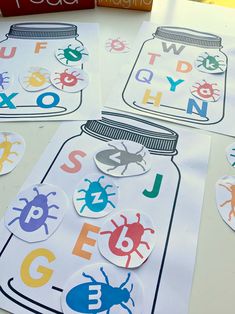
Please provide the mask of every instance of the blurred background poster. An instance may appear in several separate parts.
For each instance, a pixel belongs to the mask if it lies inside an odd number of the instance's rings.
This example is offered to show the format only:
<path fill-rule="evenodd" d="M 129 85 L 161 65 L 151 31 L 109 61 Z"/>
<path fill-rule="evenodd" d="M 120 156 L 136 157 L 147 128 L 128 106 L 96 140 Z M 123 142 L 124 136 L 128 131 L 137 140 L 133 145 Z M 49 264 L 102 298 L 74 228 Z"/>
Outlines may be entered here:
<path fill-rule="evenodd" d="M 189 1 L 193 1 L 202 3 L 211 4 L 223 6 L 233 8 L 235 8 L 235 0 L 191 0 Z"/>

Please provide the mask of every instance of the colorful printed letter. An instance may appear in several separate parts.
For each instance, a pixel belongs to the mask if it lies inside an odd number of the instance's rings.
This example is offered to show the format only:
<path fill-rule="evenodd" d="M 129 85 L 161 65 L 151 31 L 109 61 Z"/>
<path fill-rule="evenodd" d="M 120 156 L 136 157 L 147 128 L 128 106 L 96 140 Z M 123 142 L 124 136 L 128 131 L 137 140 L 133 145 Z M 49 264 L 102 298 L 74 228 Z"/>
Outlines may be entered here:
<path fill-rule="evenodd" d="M 73 255 L 76 255 L 88 260 L 90 260 L 92 253 L 89 252 L 84 250 L 83 249 L 84 244 L 91 246 L 95 246 L 96 242 L 97 241 L 93 239 L 88 237 L 88 233 L 91 232 L 99 234 L 100 228 L 96 226 L 86 223 L 84 223 L 84 224 L 81 231 L 74 248 L 72 252 Z"/>
<path fill-rule="evenodd" d="M 151 191 L 147 191 L 146 188 L 143 192 L 143 194 L 145 197 L 152 198 L 156 198 L 159 194 L 162 182 L 163 176 L 159 174 L 156 174 L 154 183 L 153 187 Z"/>
<path fill-rule="evenodd" d="M 16 52 L 16 47 L 12 47 L 10 52 L 7 56 L 5 52 L 6 52 L 6 47 L 1 47 L 0 50 L 0 58 L 4 59 L 8 59 L 13 58 Z"/>
<path fill-rule="evenodd" d="M 86 153 L 80 150 L 75 150 L 70 153 L 68 157 L 71 162 L 74 166 L 72 167 L 67 166 L 69 165 L 63 164 L 60 168 L 64 171 L 70 173 L 76 173 L 80 171 L 82 165 L 79 160 L 76 159 L 76 156 L 79 156 L 83 158 L 86 156 Z"/>
<path fill-rule="evenodd" d="M 144 97 L 142 101 L 142 104 L 153 103 L 154 103 L 154 106 L 160 106 L 160 104 L 162 96 L 162 92 L 156 92 L 158 93 L 154 96 L 151 95 L 151 89 L 147 89 L 145 93 Z"/>
<path fill-rule="evenodd" d="M 18 95 L 18 93 L 13 93 L 8 96 L 4 93 L 0 93 L 0 98 L 1 96 L 2 100 L 0 103 L 0 108 L 4 106 L 5 105 L 6 105 L 10 108 L 8 109 L 16 109 L 16 107 L 11 100 L 12 99 Z"/>
<path fill-rule="evenodd" d="M 208 102 L 204 101 L 202 102 L 202 106 L 200 107 L 195 100 L 190 98 L 188 102 L 187 113 L 192 114 L 193 112 L 193 110 L 194 108 L 201 117 L 206 117 L 207 113 Z"/>
<path fill-rule="evenodd" d="M 137 73 L 135 78 L 136 78 L 137 81 L 149 84 L 151 83 L 154 73 L 150 70 L 146 69 L 140 69 Z"/>
<path fill-rule="evenodd" d="M 44 93 L 38 96 L 37 101 L 37 105 L 42 108 L 46 108 L 45 109 L 54 107 L 58 105 L 60 101 L 60 98 L 58 94 L 51 92 L 46 92 L 48 93 Z M 43 102 L 45 97 L 51 97 L 53 98 L 52 102 L 48 104 Z"/>
<path fill-rule="evenodd" d="M 161 55 L 156 53 L 148 53 L 149 56 L 150 54 L 150 59 L 149 63 L 150 65 L 154 65 L 156 57 L 161 57 Z"/>
<path fill-rule="evenodd" d="M 35 51 L 34 49 L 35 54 L 38 54 L 39 53 L 41 49 L 45 49 L 47 46 L 47 42 L 37 42 L 35 46 Z"/>
<path fill-rule="evenodd" d="M 177 49 L 176 44 L 170 44 L 168 47 L 166 42 L 162 42 L 162 47 L 164 52 L 167 53 L 171 51 L 172 50 L 174 51 L 172 52 L 176 55 L 179 55 L 183 50 L 185 47 L 186 46 L 182 45 L 178 48 Z"/>
<path fill-rule="evenodd" d="M 191 72 L 193 67 L 189 62 L 180 60 L 181 61 L 178 61 L 176 69 L 177 72 L 186 73 L 190 72 L 190 70 Z"/>
<path fill-rule="evenodd" d="M 171 85 L 170 91 L 176 92 L 175 91 L 177 86 L 183 82 L 185 81 L 181 79 L 180 79 L 176 81 L 175 81 L 170 77 L 168 76 L 167 78 L 169 82 Z"/>
<path fill-rule="evenodd" d="M 40 278 L 34 278 L 32 277 L 30 272 L 30 268 L 32 264 L 37 258 L 42 257 L 46 258 L 48 262 L 49 263 L 53 262 L 56 258 L 54 254 L 50 251 L 49 250 L 40 248 L 33 251 L 28 254 L 25 258 L 22 264 L 20 271 L 21 278 L 22 280 L 27 286 L 35 288 L 36 287 L 40 287 L 46 284 L 50 279 L 54 271 L 49 268 L 42 266 L 38 266 L 37 271 L 40 275 L 41 274 Z"/>

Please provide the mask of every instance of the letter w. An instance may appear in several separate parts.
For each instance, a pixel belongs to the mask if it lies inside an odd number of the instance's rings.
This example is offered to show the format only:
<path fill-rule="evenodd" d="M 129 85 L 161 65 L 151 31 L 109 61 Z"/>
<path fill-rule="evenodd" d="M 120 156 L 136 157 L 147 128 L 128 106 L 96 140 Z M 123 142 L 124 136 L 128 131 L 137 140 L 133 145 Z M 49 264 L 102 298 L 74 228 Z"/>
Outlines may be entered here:
<path fill-rule="evenodd" d="M 162 42 L 163 51 L 167 53 L 171 51 L 172 50 L 174 51 L 172 52 L 176 55 L 179 55 L 183 50 L 185 47 L 186 46 L 182 45 L 181 46 L 177 48 L 175 44 L 171 44 L 167 46 L 167 43 L 166 42 Z"/>

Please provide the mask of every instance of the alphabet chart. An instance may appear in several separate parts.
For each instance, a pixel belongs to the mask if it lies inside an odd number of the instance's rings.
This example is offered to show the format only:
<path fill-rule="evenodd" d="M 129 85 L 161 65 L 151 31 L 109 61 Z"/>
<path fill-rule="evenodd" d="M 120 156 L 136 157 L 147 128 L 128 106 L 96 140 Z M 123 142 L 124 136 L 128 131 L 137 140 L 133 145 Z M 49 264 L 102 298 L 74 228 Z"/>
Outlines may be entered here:
<path fill-rule="evenodd" d="M 15 24 L 1 23 L 0 42 L 0 121 L 59 120 L 77 120 L 98 119 L 100 116 L 100 92 L 99 81 L 98 24 L 80 23 L 29 22 Z"/>
<path fill-rule="evenodd" d="M 73 314 L 77 313 L 134 314 L 187 314 L 195 260 L 197 241 L 210 146 L 210 137 L 175 127 L 175 125 L 107 108 L 102 114 L 102 119 L 83 122 L 64 122 L 48 146 L 19 193 L 15 196 L 0 224 L 0 265 L 2 272 L 0 279 L 0 303 L 2 308 L 13 313 Z"/>
<path fill-rule="evenodd" d="M 145 21 L 141 28 L 130 60 L 120 73 L 118 79 L 114 85 L 115 87 L 107 100 L 106 105 L 113 108 L 117 108 L 134 113 L 166 120 L 232 136 L 235 135 L 234 117 L 235 113 L 234 100 L 235 95 L 234 88 L 234 76 L 233 69 L 235 65 L 235 54 L 232 46 L 234 39 L 230 37 L 178 27 L 158 26 Z"/>

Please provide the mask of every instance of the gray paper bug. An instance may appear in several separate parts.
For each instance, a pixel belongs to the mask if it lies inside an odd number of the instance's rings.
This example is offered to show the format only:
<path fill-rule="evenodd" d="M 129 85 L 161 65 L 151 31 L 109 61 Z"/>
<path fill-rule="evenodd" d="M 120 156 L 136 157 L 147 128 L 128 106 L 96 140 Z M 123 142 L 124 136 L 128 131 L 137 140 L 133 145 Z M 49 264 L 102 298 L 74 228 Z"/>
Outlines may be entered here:
<path fill-rule="evenodd" d="M 139 175 L 143 174 L 150 170 L 151 166 L 151 156 L 148 150 L 141 144 L 132 141 L 122 140 L 112 140 L 114 141 L 107 142 L 95 155 L 94 159 L 97 166 L 101 171 L 109 175 L 117 177 L 123 177 Z"/>

